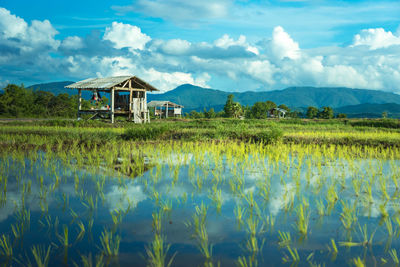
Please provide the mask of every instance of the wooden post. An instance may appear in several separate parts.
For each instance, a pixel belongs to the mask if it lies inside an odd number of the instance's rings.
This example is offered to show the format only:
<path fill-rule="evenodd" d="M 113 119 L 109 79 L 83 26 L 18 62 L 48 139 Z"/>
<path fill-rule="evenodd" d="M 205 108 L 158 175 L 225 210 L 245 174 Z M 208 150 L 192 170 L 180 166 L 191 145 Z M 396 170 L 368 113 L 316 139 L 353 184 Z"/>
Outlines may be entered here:
<path fill-rule="evenodd" d="M 128 111 L 129 109 L 128 119 L 130 120 L 132 116 L 132 99 L 133 95 L 131 83 L 131 80 L 129 80 L 129 87 L 130 91 L 129 98 L 129 106 Z"/>
<path fill-rule="evenodd" d="M 115 108 L 114 101 L 115 101 L 114 96 L 114 88 L 112 88 L 111 91 L 111 115 L 110 113 L 111 117 L 111 123 L 114 123 L 114 106 Z"/>
<path fill-rule="evenodd" d="M 144 93 L 144 100 L 143 105 L 144 109 L 143 107 L 144 111 L 144 120 L 145 124 L 147 122 L 149 122 L 149 112 L 147 106 L 147 93 L 146 91 L 142 92 Z"/>
<path fill-rule="evenodd" d="M 166 118 L 168 118 L 168 103 L 167 101 L 166 110 Z"/>
<path fill-rule="evenodd" d="M 132 100 L 133 94 L 132 89 L 130 89 L 129 100 L 129 113 L 128 118 L 131 119 L 132 115 Z"/>
<path fill-rule="evenodd" d="M 82 102 L 82 94 L 81 89 L 78 89 L 78 108 L 77 119 L 79 120 L 80 118 L 80 114 Z"/>

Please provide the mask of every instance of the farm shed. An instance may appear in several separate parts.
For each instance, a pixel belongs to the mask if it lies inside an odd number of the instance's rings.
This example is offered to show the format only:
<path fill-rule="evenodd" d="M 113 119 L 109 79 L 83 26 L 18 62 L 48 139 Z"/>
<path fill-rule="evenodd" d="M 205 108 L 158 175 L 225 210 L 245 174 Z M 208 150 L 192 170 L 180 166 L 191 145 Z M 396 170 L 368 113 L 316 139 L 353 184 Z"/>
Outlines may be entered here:
<path fill-rule="evenodd" d="M 100 117 L 109 116 L 112 123 L 114 123 L 114 116 L 127 116 L 129 120 L 132 120 L 136 123 L 149 122 L 149 113 L 147 107 L 147 98 L 146 93 L 149 91 L 157 91 L 159 90 L 146 82 L 135 76 L 116 76 L 118 77 L 95 78 L 91 78 L 68 85 L 66 88 L 74 89 L 78 89 L 79 102 L 78 107 L 78 120 L 82 114 L 93 114 L 92 118 L 99 116 Z M 82 101 L 82 90 L 92 91 L 95 100 L 100 97 L 100 92 L 107 93 L 110 95 L 110 106 L 104 106 L 88 110 L 83 110 L 81 105 Z"/>
<path fill-rule="evenodd" d="M 165 117 L 165 118 L 172 117 L 181 117 L 182 115 L 182 109 L 184 106 L 168 101 L 152 101 L 148 103 L 148 107 L 150 108 L 154 108 L 154 113 L 156 117 L 159 116 L 160 118 Z"/>
<path fill-rule="evenodd" d="M 267 115 L 269 116 L 267 117 L 276 118 L 284 118 L 286 115 L 287 111 L 284 109 L 278 108 L 274 108 L 270 110 L 269 110 Z"/>

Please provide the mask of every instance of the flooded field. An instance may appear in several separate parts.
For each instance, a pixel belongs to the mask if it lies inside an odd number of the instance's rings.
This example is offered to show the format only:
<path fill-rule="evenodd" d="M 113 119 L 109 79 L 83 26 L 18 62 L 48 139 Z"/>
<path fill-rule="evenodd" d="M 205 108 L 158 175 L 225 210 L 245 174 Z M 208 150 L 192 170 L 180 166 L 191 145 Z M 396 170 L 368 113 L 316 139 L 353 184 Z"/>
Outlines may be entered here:
<path fill-rule="evenodd" d="M 108 265 L 131 266 L 265 266 L 297 266 L 394 265 L 398 264 L 400 224 L 399 185 L 400 179 L 400 151 L 395 149 L 303 145 L 263 145 L 236 143 L 187 143 L 144 144 L 139 147 L 131 143 L 98 150 L 94 148 L 50 149 L 10 150 L 0 154 L 0 264 L 17 266 L 54 266 L 59 265 L 98 266 Z"/>

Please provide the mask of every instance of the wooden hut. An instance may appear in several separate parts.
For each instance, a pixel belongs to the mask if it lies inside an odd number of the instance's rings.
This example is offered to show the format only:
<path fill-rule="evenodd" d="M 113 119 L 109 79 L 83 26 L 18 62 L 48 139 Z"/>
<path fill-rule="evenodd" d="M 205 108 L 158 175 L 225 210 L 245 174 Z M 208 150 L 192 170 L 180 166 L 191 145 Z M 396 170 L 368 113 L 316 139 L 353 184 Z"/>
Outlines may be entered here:
<path fill-rule="evenodd" d="M 137 123 L 149 122 L 149 113 L 147 107 L 147 98 L 146 93 L 149 91 L 159 91 L 156 88 L 135 76 L 119 76 L 115 77 L 97 78 L 92 78 L 77 82 L 67 86 L 65 88 L 78 89 L 79 102 L 78 107 L 78 120 L 82 114 L 93 114 L 93 117 L 100 116 L 109 116 L 112 123 L 114 123 L 114 116 L 119 115 L 125 116 Z M 82 99 L 82 90 L 92 91 L 94 96 L 102 92 L 110 94 L 110 106 L 87 110 L 83 110 L 81 105 Z"/>
<path fill-rule="evenodd" d="M 278 108 L 274 108 L 270 110 L 269 110 L 267 114 L 268 117 L 273 118 L 285 118 L 287 111 L 284 109 Z"/>
<path fill-rule="evenodd" d="M 160 118 L 165 117 L 163 118 L 174 117 L 181 117 L 182 115 L 182 109 L 184 106 L 168 101 L 152 101 L 148 103 L 148 107 L 154 109 L 154 113 L 156 117 L 159 116 Z"/>

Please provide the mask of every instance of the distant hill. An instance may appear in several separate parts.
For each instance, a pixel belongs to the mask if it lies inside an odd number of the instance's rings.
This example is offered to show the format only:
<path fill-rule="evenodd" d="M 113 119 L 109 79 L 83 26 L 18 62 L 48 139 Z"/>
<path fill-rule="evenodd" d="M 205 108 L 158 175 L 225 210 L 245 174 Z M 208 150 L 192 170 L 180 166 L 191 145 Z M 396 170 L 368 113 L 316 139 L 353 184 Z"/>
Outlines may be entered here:
<path fill-rule="evenodd" d="M 181 104 L 185 106 L 185 111 L 192 110 L 202 111 L 205 107 L 208 109 L 212 107 L 216 110 L 221 110 L 226 101 L 227 96 L 232 93 L 235 97 L 235 101 L 239 102 L 243 105 L 252 105 L 258 101 L 265 101 L 269 100 L 279 104 L 285 104 L 290 107 L 300 107 L 317 106 L 315 107 L 330 106 L 336 108 L 338 107 L 371 103 L 381 104 L 386 103 L 393 103 L 400 104 L 400 95 L 381 91 L 361 89 L 339 88 L 322 87 L 318 88 L 314 87 L 291 87 L 283 90 L 279 90 L 259 92 L 250 91 L 238 93 L 233 93 L 212 89 L 208 89 L 188 84 L 185 84 L 163 94 L 148 94 L 148 100 L 169 100 Z"/>
<path fill-rule="evenodd" d="M 32 85 L 26 88 L 30 89 L 46 91 L 53 93 L 55 95 L 66 93 L 70 95 L 74 95 L 77 94 L 77 90 L 65 88 L 65 86 L 69 85 L 75 82 L 71 81 L 61 81 L 63 82 L 59 82 L 45 83 Z M 92 94 L 88 91 L 82 91 L 82 97 L 89 100 Z"/>
<path fill-rule="evenodd" d="M 51 92 L 56 95 L 63 93 L 66 93 L 71 94 L 71 92 L 75 92 L 73 90 L 65 88 L 64 87 L 75 82 L 70 81 L 63 81 L 61 82 L 55 82 L 49 83 L 35 84 L 28 87 L 26 88 L 31 89 L 38 90 L 47 91 Z"/>
<path fill-rule="evenodd" d="M 292 108 L 296 108 L 299 110 L 304 110 L 309 106 L 314 106 L 318 107 L 329 106 L 334 108 L 336 113 L 344 113 L 349 114 L 349 117 L 381 117 L 382 112 L 388 112 L 390 116 L 399 117 L 400 111 L 400 95 L 374 90 L 344 88 L 320 87 L 291 87 L 281 90 L 255 92 L 251 91 L 243 92 L 229 92 L 213 89 L 203 88 L 189 84 L 185 84 L 163 94 L 148 94 L 148 101 L 155 100 L 167 100 L 184 105 L 184 111 L 189 112 L 193 110 L 201 111 L 212 108 L 218 111 L 222 110 L 228 95 L 233 93 L 235 100 L 244 105 L 252 105 L 258 101 L 265 101 L 269 100 L 279 104 L 284 104 Z M 74 83 L 71 81 L 37 84 L 27 87 L 36 90 L 42 90 L 51 92 L 57 95 L 62 93 L 77 94 L 77 90 L 66 89 L 65 86 Z M 91 93 L 87 91 L 83 91 L 83 97 L 87 99 L 91 98 Z"/>
<path fill-rule="evenodd" d="M 335 108 L 335 112 L 340 113 L 345 113 L 350 118 L 361 118 L 365 117 L 372 118 L 378 118 L 382 117 L 382 112 L 387 112 L 388 117 L 396 118 L 400 118 L 400 104 L 393 103 L 377 104 L 373 104 L 367 103 L 365 104 L 354 105 L 339 107 L 340 108 Z"/>

